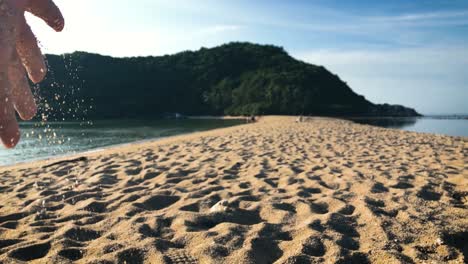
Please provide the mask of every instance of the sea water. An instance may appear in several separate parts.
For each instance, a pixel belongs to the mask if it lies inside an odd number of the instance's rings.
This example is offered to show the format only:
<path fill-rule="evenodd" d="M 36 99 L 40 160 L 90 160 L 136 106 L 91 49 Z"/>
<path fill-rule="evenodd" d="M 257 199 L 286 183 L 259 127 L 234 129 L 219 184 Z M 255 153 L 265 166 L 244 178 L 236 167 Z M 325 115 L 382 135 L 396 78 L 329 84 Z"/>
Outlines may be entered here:
<path fill-rule="evenodd" d="M 438 134 L 452 136 L 457 136 L 468 137 L 468 116 L 430 116 L 415 118 L 353 118 L 352 121 L 363 124 L 367 124 L 377 126 L 388 128 L 399 129 L 416 132 Z"/>
<path fill-rule="evenodd" d="M 152 139 L 158 139 L 183 134 L 231 126 L 243 123 L 241 120 L 220 120 L 216 119 L 196 120 L 187 119 L 181 120 L 173 120 L 164 119 L 150 121 L 120 120 L 89 122 L 48 122 L 44 124 L 32 122 L 24 122 L 20 123 L 22 137 L 20 142 L 15 149 L 8 150 L 0 145 L 0 166 L 13 164 L 57 156 L 70 154 L 97 149 L 104 147 L 143 140 Z"/>

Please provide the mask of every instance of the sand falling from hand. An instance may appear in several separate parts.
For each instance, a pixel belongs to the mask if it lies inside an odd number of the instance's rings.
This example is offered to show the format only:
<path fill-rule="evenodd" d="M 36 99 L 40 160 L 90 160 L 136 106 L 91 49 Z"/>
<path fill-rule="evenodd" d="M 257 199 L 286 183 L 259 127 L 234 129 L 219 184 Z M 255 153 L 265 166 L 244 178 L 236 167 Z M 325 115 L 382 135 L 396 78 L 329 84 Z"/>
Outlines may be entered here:
<path fill-rule="evenodd" d="M 38 106 L 38 115 L 40 118 L 34 125 L 32 130 L 24 135 L 27 138 L 38 140 L 42 144 L 55 147 L 51 149 L 51 154 L 55 155 L 69 152 L 71 148 L 69 144 L 73 139 L 65 136 L 61 132 L 62 127 L 61 123 L 73 121 L 78 123 L 83 128 L 80 135 L 83 139 L 86 138 L 86 128 L 92 126 L 93 122 L 87 118 L 89 112 L 92 108 L 93 98 L 85 99 L 78 96 L 85 81 L 80 79 L 78 66 L 74 65 L 72 56 L 64 55 L 62 57 L 64 61 L 65 71 L 73 81 L 72 84 L 65 84 L 56 81 L 54 72 L 47 62 L 48 68 L 48 74 L 46 78 L 49 79 L 49 85 L 45 86 L 40 84 L 34 86 L 33 90 Z M 53 96 L 42 97 L 40 91 L 42 89 L 48 89 Z"/>
<path fill-rule="evenodd" d="M 34 123 L 33 128 L 30 133 L 26 133 L 26 138 L 33 138 L 48 146 L 57 146 L 51 149 L 52 155 L 68 153 L 71 148 L 69 144 L 72 139 L 61 134 L 62 127 L 60 123 L 72 121 L 79 121 L 80 127 L 84 128 L 92 126 L 93 122 L 87 119 L 88 110 L 93 108 L 92 104 L 92 99 L 87 100 L 83 99 L 76 99 L 75 97 L 80 91 L 84 82 L 75 82 L 82 84 L 78 86 L 62 84 L 56 81 L 54 72 L 47 62 L 48 70 L 48 75 L 47 77 L 50 81 L 48 86 L 43 86 L 39 84 L 33 87 L 33 92 L 38 104 L 38 116 L 40 116 L 40 120 Z M 73 63 L 72 58 L 63 54 L 63 58 L 66 72 L 73 80 L 80 80 L 78 69 Z M 35 210 L 37 219 L 48 219 L 50 212 L 47 210 L 51 202 L 47 199 L 40 199 Z M 34 181 L 33 188 L 40 192 L 44 190 L 46 186 L 52 184 L 53 178 L 48 178 L 44 181 Z M 67 178 L 68 186 L 68 190 L 79 188 L 80 184 L 79 180 L 75 178 Z M 47 89 L 52 90 L 53 97 L 44 98 L 40 94 L 40 89 Z M 80 136 L 86 139 L 86 132 L 82 132 Z M 66 204 L 62 203 L 55 208 L 62 208 Z M 61 200 L 64 201 L 66 197 L 64 195 Z M 74 170 L 71 168 L 68 173 Z M 51 123 L 54 123 L 53 127 Z"/>

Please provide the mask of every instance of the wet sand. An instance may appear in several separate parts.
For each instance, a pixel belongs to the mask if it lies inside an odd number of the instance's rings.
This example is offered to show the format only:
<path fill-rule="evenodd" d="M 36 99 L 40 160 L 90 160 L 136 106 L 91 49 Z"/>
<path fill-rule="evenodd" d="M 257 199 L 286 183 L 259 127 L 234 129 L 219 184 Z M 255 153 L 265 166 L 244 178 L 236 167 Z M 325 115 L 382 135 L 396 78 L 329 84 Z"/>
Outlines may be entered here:
<path fill-rule="evenodd" d="M 0 168 L 0 263 L 20 263 L 25 260 L 39 263 L 210 263 L 463 263 L 467 253 L 468 219 L 468 138 L 433 135 L 372 127 L 334 119 L 312 118 L 302 123 L 295 123 L 295 117 L 266 117 L 255 123 L 127 146 L 122 146 L 77 156 Z"/>

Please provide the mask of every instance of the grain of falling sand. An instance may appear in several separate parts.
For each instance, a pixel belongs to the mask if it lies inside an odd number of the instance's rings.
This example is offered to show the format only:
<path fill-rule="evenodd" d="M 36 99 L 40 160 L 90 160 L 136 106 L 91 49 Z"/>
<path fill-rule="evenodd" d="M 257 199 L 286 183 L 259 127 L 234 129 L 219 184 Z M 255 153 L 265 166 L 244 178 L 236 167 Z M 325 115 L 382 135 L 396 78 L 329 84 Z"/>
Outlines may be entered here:
<path fill-rule="evenodd" d="M 40 263 L 202 263 L 444 263 L 463 263 L 467 253 L 468 211 L 467 138 L 431 135 L 377 128 L 333 119 L 312 118 L 303 123 L 295 123 L 293 117 L 265 117 L 257 123 L 115 148 L 87 155 L 87 160 L 48 166 L 52 161 L 38 162 L 0 169 L 0 263 L 20 263 L 25 260 Z"/>

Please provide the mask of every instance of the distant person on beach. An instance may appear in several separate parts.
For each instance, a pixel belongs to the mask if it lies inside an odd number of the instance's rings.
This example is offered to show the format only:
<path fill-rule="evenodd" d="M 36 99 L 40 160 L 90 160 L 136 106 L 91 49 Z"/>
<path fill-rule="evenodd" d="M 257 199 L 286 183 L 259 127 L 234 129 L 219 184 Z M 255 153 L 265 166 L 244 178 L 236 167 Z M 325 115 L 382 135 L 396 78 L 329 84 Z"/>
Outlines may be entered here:
<path fill-rule="evenodd" d="M 12 148 L 18 143 L 20 136 L 19 128 L 15 113 L 16 111 L 22 120 L 29 120 L 33 118 L 38 110 L 32 93 L 30 89 L 26 73 L 31 81 L 35 83 L 42 81 L 46 74 L 47 70 L 44 58 L 39 47 L 36 39 L 25 19 L 24 13 L 28 12 L 42 19 L 57 32 L 62 31 L 64 27 L 64 19 L 58 7 L 54 4 L 52 0 L 0 0 L 0 138 L 5 147 Z"/>
<path fill-rule="evenodd" d="M 252 123 L 256 122 L 256 116 L 254 115 L 250 115 L 252 116 L 247 117 L 246 122 L 248 123 Z"/>

